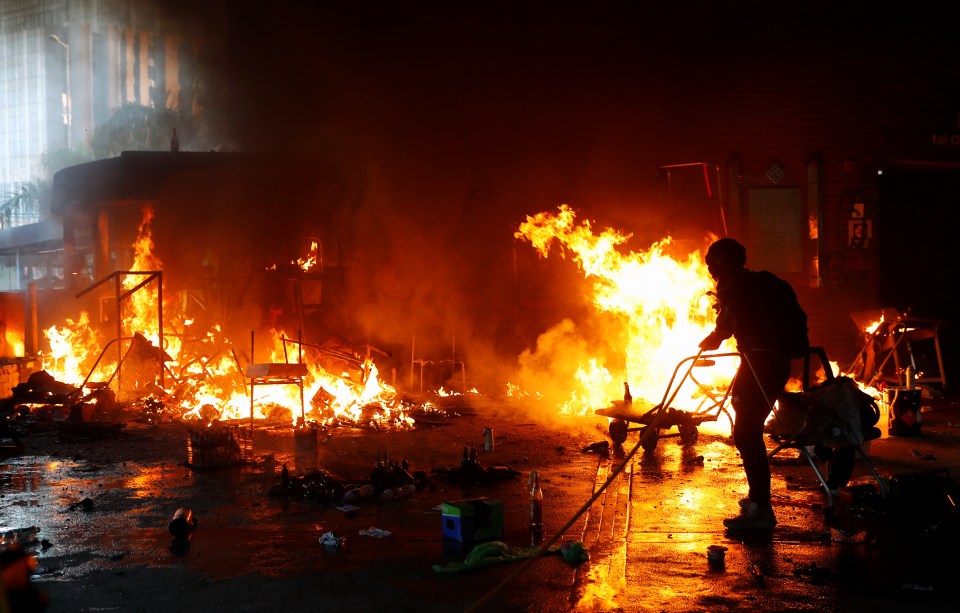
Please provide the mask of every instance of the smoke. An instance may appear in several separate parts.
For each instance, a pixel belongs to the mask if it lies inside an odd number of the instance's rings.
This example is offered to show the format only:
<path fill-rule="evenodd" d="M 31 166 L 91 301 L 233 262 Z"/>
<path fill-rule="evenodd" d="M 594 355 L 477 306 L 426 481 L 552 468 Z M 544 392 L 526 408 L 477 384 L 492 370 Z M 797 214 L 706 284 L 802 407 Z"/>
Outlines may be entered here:
<path fill-rule="evenodd" d="M 344 315 L 328 321 L 327 334 L 374 345 L 391 354 L 390 365 L 404 373 L 412 360 L 465 361 L 470 384 L 498 393 L 519 376 L 533 386 L 560 389 L 549 377 L 534 381 L 532 365 L 546 361 L 546 347 L 533 348 L 540 334 L 565 320 L 583 322 L 582 282 L 570 262 L 538 264 L 530 246 L 514 243 L 513 234 L 524 216 L 568 203 L 579 209 L 594 209 L 659 241 L 663 236 L 665 209 L 639 205 L 651 197 L 636 186 L 648 180 L 658 189 L 657 150 L 638 151 L 636 116 L 655 124 L 668 110 L 656 91 L 646 95 L 638 85 L 645 71 L 665 72 L 669 60 L 648 58 L 625 69 L 623 40 L 633 50 L 656 47 L 656 25 L 645 21 L 630 27 L 615 18 L 602 27 L 621 43 L 611 44 L 596 30 L 588 37 L 570 36 L 580 11 L 558 10 L 549 14 L 511 5 L 472 13 L 416 5 L 374 9 L 361 3 L 359 7 L 294 8 L 284 5 L 232 14 L 228 44 L 231 69 L 229 110 L 236 137 L 245 149 L 281 152 L 318 159 L 337 189 L 316 189 L 283 202 L 283 214 L 305 225 L 335 225 L 335 238 L 324 246 L 328 263 L 333 249 L 344 270 Z M 597 349 L 585 336 L 561 325 L 545 342 L 573 364 Z M 570 377 L 570 365 L 558 364 L 551 377 Z M 634 94 L 629 104 L 621 102 L 627 83 Z"/>

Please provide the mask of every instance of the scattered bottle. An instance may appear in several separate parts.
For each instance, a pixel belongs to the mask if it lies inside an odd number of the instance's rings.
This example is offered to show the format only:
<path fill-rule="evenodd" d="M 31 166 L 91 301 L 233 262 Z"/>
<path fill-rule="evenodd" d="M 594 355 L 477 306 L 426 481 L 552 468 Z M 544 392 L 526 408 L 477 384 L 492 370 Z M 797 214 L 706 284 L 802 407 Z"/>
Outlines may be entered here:
<path fill-rule="evenodd" d="M 187 507 L 179 507 L 175 513 L 169 524 L 169 532 L 177 539 L 187 539 L 197 525 L 197 521 L 191 509 Z"/>
<path fill-rule="evenodd" d="M 632 405 L 633 397 L 630 390 L 629 383 L 625 381 L 623 384 L 624 386 L 624 394 L 623 399 L 625 407 L 631 407 Z"/>
<path fill-rule="evenodd" d="M 179 142 L 175 126 L 172 130 L 172 136 L 170 142 L 170 152 L 179 152 Z"/>
<path fill-rule="evenodd" d="M 543 536 L 543 521 L 542 516 L 543 496 L 543 492 L 540 486 L 538 472 L 536 471 L 531 472 L 528 484 L 530 488 L 530 520 L 531 546 L 540 546 Z"/>
<path fill-rule="evenodd" d="M 486 428 L 484 431 L 484 450 L 488 452 L 493 450 L 494 445 L 494 441 L 493 437 L 492 428 Z"/>

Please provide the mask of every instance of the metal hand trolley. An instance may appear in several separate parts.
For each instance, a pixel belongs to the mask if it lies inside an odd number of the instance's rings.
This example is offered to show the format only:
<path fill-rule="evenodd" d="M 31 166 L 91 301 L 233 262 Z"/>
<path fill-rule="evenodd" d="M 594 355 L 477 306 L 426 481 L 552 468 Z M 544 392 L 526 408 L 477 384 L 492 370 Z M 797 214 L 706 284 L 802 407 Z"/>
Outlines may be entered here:
<path fill-rule="evenodd" d="M 660 404 L 654 405 L 635 399 L 631 402 L 616 401 L 611 406 L 595 410 L 595 413 L 609 418 L 608 432 L 613 443 L 620 444 L 624 443 L 629 432 L 640 431 L 643 450 L 652 452 L 661 438 L 678 437 L 682 445 L 693 445 L 698 441 L 699 426 L 706 422 L 715 421 L 723 414 L 733 423 L 732 417 L 727 410 L 730 396 L 730 387 L 722 392 L 698 380 L 692 372 L 696 368 L 715 366 L 717 358 L 739 357 L 739 353 L 712 354 L 703 358 L 702 353 L 684 358 L 676 366 Z M 668 405 L 674 400 L 682 385 L 689 379 L 703 396 L 696 409 L 690 411 L 678 409 Z M 683 375 L 678 378 L 678 373 L 684 365 L 689 365 Z M 653 426 L 655 430 L 646 435 L 646 431 Z M 640 424 L 633 427 L 629 424 Z M 671 432 L 675 427 L 677 432 Z"/>

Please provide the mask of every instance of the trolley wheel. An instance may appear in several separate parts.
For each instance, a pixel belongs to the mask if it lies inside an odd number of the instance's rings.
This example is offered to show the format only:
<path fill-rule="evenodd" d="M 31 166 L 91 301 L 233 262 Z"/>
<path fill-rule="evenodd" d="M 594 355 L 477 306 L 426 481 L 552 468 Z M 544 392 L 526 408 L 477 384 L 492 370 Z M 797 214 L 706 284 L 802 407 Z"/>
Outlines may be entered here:
<path fill-rule="evenodd" d="M 609 424 L 608 429 L 611 440 L 617 444 L 621 444 L 625 442 L 628 432 L 628 426 L 627 422 L 619 419 L 614 419 Z"/>
<path fill-rule="evenodd" d="M 698 439 L 699 433 L 697 426 L 692 424 L 682 424 L 678 426 L 679 435 L 681 444 L 685 446 L 691 446 L 695 445 Z"/>
<path fill-rule="evenodd" d="M 655 428 L 649 437 L 649 438 L 642 443 L 642 448 L 647 452 L 653 452 L 657 446 L 658 440 L 658 432 Z M 640 431 L 641 441 L 649 427 L 648 426 L 641 429 Z"/>

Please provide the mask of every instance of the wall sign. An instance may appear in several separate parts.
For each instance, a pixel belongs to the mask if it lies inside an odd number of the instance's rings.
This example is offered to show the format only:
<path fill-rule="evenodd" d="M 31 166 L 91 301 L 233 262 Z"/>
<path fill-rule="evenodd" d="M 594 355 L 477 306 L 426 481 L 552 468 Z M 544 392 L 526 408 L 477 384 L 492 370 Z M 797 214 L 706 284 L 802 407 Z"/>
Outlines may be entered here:
<path fill-rule="evenodd" d="M 851 217 L 848 223 L 848 246 L 852 249 L 861 249 L 870 247 L 872 243 L 872 220 L 865 218 L 865 205 L 861 202 L 857 202 L 852 205 L 851 212 Z"/>

